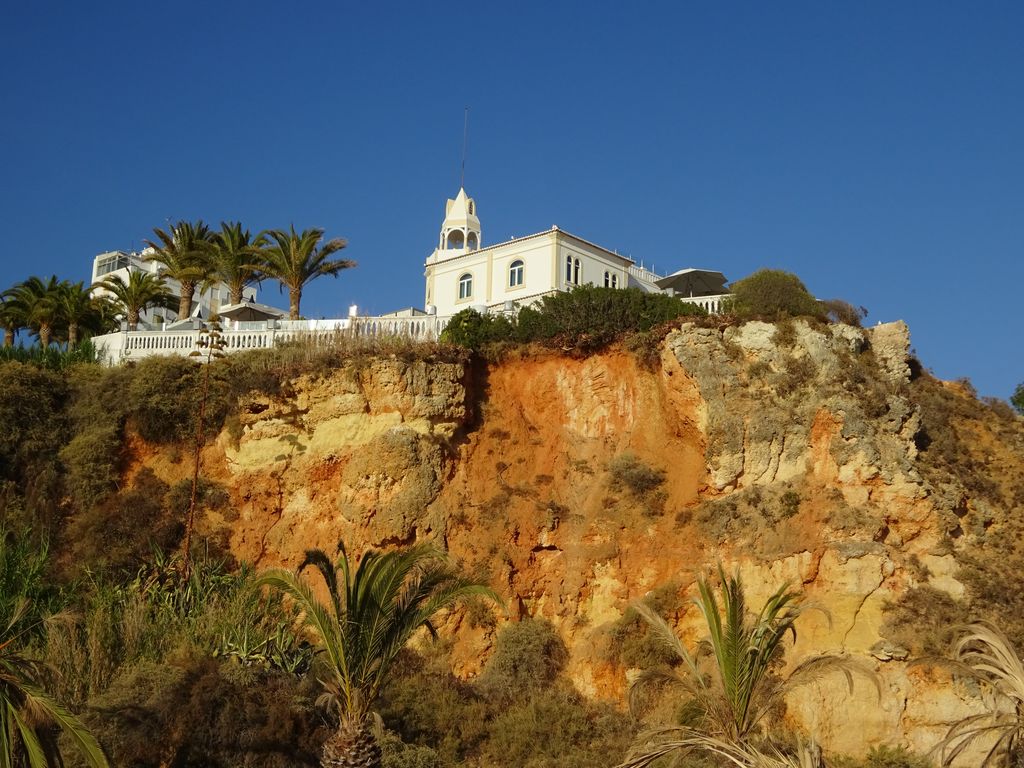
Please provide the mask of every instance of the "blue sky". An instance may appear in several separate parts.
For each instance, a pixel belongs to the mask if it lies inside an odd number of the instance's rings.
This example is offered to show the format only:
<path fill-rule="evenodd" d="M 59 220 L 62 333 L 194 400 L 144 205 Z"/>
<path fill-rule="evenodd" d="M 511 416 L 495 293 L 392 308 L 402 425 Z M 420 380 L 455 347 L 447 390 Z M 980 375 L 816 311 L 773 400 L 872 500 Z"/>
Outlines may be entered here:
<path fill-rule="evenodd" d="M 840 297 L 869 308 L 868 323 L 905 318 L 922 361 L 942 378 L 970 377 L 982 394 L 1006 397 L 1024 377 L 1015 293 L 1024 279 L 1024 6 L 1020 2 L 694 3 L 267 3 L 34 3 L 7 4 L 0 34 L 0 219 L 7 233 L 0 259 L 0 287 L 38 273 L 87 280 L 92 256 L 104 250 L 136 247 L 169 219 L 241 220 L 253 229 L 318 226 L 347 239 L 358 268 L 312 285 L 303 300 L 304 315 L 336 316 L 352 302 L 371 312 L 422 304 L 422 261 L 434 245 L 447 198 L 457 192 L 464 106 L 471 106 L 466 187 L 478 202 L 485 244 L 558 226 L 667 272 L 690 265 L 719 269 L 735 280 L 763 266 L 796 271 L 818 297 Z M 263 299 L 286 307 L 274 284 L 266 283 Z"/>

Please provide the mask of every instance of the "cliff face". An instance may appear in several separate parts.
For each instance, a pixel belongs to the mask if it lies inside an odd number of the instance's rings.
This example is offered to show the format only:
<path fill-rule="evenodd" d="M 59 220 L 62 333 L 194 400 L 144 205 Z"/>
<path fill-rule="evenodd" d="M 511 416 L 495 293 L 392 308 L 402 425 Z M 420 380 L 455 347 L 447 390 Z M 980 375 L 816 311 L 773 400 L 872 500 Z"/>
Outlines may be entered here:
<path fill-rule="evenodd" d="M 901 323 L 866 329 L 752 322 L 724 329 L 685 326 L 661 343 L 657 364 L 643 367 L 632 354 L 615 351 L 581 360 L 549 355 L 519 357 L 483 368 L 381 359 L 337 372 L 327 379 L 302 377 L 280 398 L 252 397 L 238 422 L 205 451 L 204 474 L 230 489 L 232 514 L 208 513 L 203 533 L 226 540 L 236 556 L 264 565 L 295 565 L 311 545 L 331 549 L 339 538 L 372 546 L 432 538 L 506 595 L 513 618 L 529 615 L 551 619 L 571 650 L 570 673 L 583 693 L 622 700 L 629 672 L 617 659 L 612 637 L 630 603 L 656 588 L 676 598 L 674 620 L 691 640 L 700 637 L 696 611 L 684 607 L 695 579 L 719 562 L 740 569 L 755 606 L 787 579 L 827 612 L 805 614 L 789 664 L 814 651 L 848 652 L 867 660 L 881 677 L 881 698 L 870 684 L 858 684 L 851 697 L 842 678 L 806 688 L 790 701 L 789 714 L 819 735 L 830 749 L 858 754 L 875 743 L 902 743 L 925 751 L 970 705 L 942 674 L 906 663 L 907 649 L 891 639 L 885 605 L 924 585 L 961 599 L 966 589 L 957 579 L 959 553 L 970 537 L 954 529 L 980 514 L 968 490 L 927 471 L 921 456 L 923 416 L 911 396 L 907 327 Z M 475 673 L 493 638 L 493 628 L 465 624 L 455 647 L 461 674 Z M 991 460 L 1020 473 L 1024 459 L 975 426 Z M 169 477 L 184 470 L 154 455 L 139 455 L 137 463 Z"/>

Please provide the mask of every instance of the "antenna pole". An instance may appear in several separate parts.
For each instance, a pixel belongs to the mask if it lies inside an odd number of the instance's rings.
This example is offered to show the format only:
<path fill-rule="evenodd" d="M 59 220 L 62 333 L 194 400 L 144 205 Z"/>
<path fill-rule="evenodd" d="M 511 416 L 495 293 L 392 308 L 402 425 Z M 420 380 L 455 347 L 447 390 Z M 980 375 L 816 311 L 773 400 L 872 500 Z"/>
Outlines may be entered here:
<path fill-rule="evenodd" d="M 468 117 L 469 107 L 466 105 L 464 115 L 464 131 L 461 168 L 460 184 L 460 188 L 464 188 L 465 167 L 468 137 Z"/>

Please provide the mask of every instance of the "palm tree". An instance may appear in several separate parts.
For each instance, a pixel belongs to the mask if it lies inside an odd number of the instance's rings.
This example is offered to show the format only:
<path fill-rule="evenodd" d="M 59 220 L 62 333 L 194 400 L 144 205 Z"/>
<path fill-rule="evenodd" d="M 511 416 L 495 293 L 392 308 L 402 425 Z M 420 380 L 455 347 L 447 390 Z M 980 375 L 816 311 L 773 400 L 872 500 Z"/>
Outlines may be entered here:
<path fill-rule="evenodd" d="M 93 332 L 100 330 L 101 318 L 99 308 L 96 301 L 85 287 L 83 282 L 72 283 L 65 280 L 60 283 L 57 290 L 56 301 L 62 324 L 66 327 L 68 348 L 73 350 L 77 345 L 81 329 Z"/>
<path fill-rule="evenodd" d="M 15 644 L 24 632 L 24 620 L 30 604 L 24 599 L 15 603 L 11 615 L 6 617 L 6 626 L 0 633 L 0 766 L 6 767 L 26 765 L 30 768 L 44 768 L 61 764 L 54 726 L 64 732 L 85 758 L 86 764 L 94 768 L 107 768 L 108 763 L 97 741 L 78 718 L 46 693 L 39 682 L 44 672 L 43 666 L 16 651 Z"/>
<path fill-rule="evenodd" d="M 324 229 L 306 229 L 299 235 L 292 224 L 290 231 L 272 230 L 266 233 L 272 242 L 264 251 L 264 261 L 263 272 L 278 281 L 282 288 L 288 288 L 290 306 L 289 317 L 293 320 L 299 319 L 301 297 L 304 286 L 313 279 L 327 275 L 336 276 L 343 270 L 356 266 L 356 262 L 344 259 L 328 260 L 329 256 L 345 248 L 348 242 L 341 238 L 331 239 L 318 246 L 324 234 Z"/>
<path fill-rule="evenodd" d="M 194 224 L 186 221 L 177 221 L 167 232 L 155 227 L 154 232 L 159 242 L 146 241 L 147 245 L 154 249 L 154 253 L 146 257 L 146 260 L 158 262 L 162 265 L 161 276 L 175 280 L 179 283 L 181 290 L 178 309 L 178 320 L 188 318 L 191 314 L 194 294 L 197 285 L 208 279 L 211 273 L 210 253 L 212 247 L 210 230 L 201 220 Z"/>
<path fill-rule="evenodd" d="M 443 553 L 426 543 L 384 553 L 370 550 L 361 557 L 355 571 L 343 544 L 339 541 L 337 562 L 333 564 L 322 550 L 310 550 L 296 573 L 276 569 L 258 576 L 256 584 L 278 588 L 295 600 L 324 652 L 326 698 L 339 710 L 339 728 L 323 745 L 322 765 L 380 768 L 381 751 L 372 730 L 371 708 L 396 656 L 417 629 L 424 626 L 433 634 L 432 619 L 438 612 L 469 596 L 479 595 L 501 602 L 495 593 L 486 586 L 470 582 L 457 574 Z M 310 586 L 298 576 L 309 565 L 318 570 L 327 586 L 327 604 L 316 599 Z"/>
<path fill-rule="evenodd" d="M 4 333 L 3 347 L 13 347 L 17 332 L 25 326 L 26 321 L 22 307 L 15 301 L 10 291 L 6 291 L 0 297 L 0 325 Z"/>
<path fill-rule="evenodd" d="M 176 299 L 166 285 L 162 277 L 140 271 L 130 270 L 126 282 L 120 275 L 114 274 L 95 284 L 93 288 L 101 288 L 112 295 L 112 301 L 125 316 L 129 330 L 136 330 L 142 312 L 151 307 L 160 307 L 173 310 Z"/>
<path fill-rule="evenodd" d="M 60 322 L 60 313 L 58 304 L 59 282 L 55 275 L 45 281 L 39 277 L 33 276 L 13 287 L 7 293 L 8 298 L 24 319 L 26 327 L 30 328 L 37 336 L 41 345 L 44 349 L 49 346 L 55 327 Z"/>
<path fill-rule="evenodd" d="M 708 749 L 700 743 L 708 738 L 745 748 L 752 746 L 768 713 L 792 688 L 815 681 L 828 672 L 843 672 L 852 691 L 852 672 L 866 676 L 878 687 L 874 674 L 860 662 L 841 655 L 818 655 L 802 661 L 785 678 L 773 672 L 783 654 L 786 634 L 796 635 L 795 622 L 808 607 L 797 593 L 784 584 L 768 599 L 757 615 L 748 614 L 743 586 L 738 576 L 727 577 L 719 565 L 720 599 L 707 579 L 698 580 L 699 597 L 694 600 L 708 628 L 709 637 L 696 653 L 691 653 L 659 614 L 641 602 L 633 607 L 652 629 L 655 637 L 680 659 L 679 669 L 647 670 L 634 682 L 630 695 L 638 693 L 649 682 L 676 684 L 692 698 L 703 718 L 700 729 L 684 726 L 654 729 L 643 734 L 620 768 L 643 768 L 666 753 L 679 749 Z"/>
<path fill-rule="evenodd" d="M 1010 756 L 1018 756 L 1024 743 L 1024 664 L 1005 635 L 990 623 L 978 622 L 964 628 L 954 648 L 952 666 L 955 672 L 979 684 L 986 709 L 984 713 L 967 717 L 952 726 L 945 737 L 934 749 L 941 754 L 942 766 L 950 766 L 960 754 L 979 741 L 989 748 L 981 764 L 982 768 L 1002 764 L 1009 765 Z"/>
<path fill-rule="evenodd" d="M 266 236 L 262 234 L 253 239 L 249 231 L 243 230 L 240 222 L 222 222 L 220 231 L 213 234 L 210 257 L 213 266 L 210 283 L 222 283 L 228 287 L 230 295 L 229 300 L 230 304 L 239 304 L 242 300 L 244 288 L 259 282 L 261 276 L 262 248 L 267 242 Z"/>

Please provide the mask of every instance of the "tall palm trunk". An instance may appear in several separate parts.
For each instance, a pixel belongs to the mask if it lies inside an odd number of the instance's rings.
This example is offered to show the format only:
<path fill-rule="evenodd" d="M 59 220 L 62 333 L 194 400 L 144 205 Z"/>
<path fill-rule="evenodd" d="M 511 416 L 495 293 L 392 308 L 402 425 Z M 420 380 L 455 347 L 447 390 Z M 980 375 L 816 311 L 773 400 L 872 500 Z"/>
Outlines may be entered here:
<path fill-rule="evenodd" d="M 127 324 L 128 330 L 133 331 L 137 330 L 138 325 L 140 318 L 140 313 L 138 309 L 129 309 L 127 313 Z"/>
<path fill-rule="evenodd" d="M 371 721 L 368 716 L 360 720 L 343 716 L 337 731 L 324 742 L 321 760 L 321 765 L 325 768 L 380 768 L 382 764 L 382 752 L 373 734 Z"/>
<path fill-rule="evenodd" d="M 180 281 L 181 293 L 179 301 L 178 320 L 186 319 L 191 315 L 193 303 L 193 295 L 195 291 L 196 285 L 195 281 L 187 280 Z"/>
<path fill-rule="evenodd" d="M 38 333 L 41 347 L 44 349 L 48 348 L 50 344 L 52 332 L 51 326 L 47 323 L 40 324 Z"/>
<path fill-rule="evenodd" d="M 4 328 L 4 347 L 13 347 L 15 338 L 15 333 L 14 329 L 10 328 Z"/>
<path fill-rule="evenodd" d="M 230 293 L 229 302 L 233 305 L 242 303 L 243 297 L 243 285 L 239 284 L 230 286 Z"/>
<path fill-rule="evenodd" d="M 289 291 L 289 299 L 290 303 L 289 318 L 291 320 L 298 320 L 300 317 L 300 305 L 302 293 L 301 289 L 290 288 Z"/>
<path fill-rule="evenodd" d="M 76 348 L 78 344 L 78 330 L 79 328 L 78 323 L 71 322 L 68 326 L 68 349 L 71 350 Z"/>

